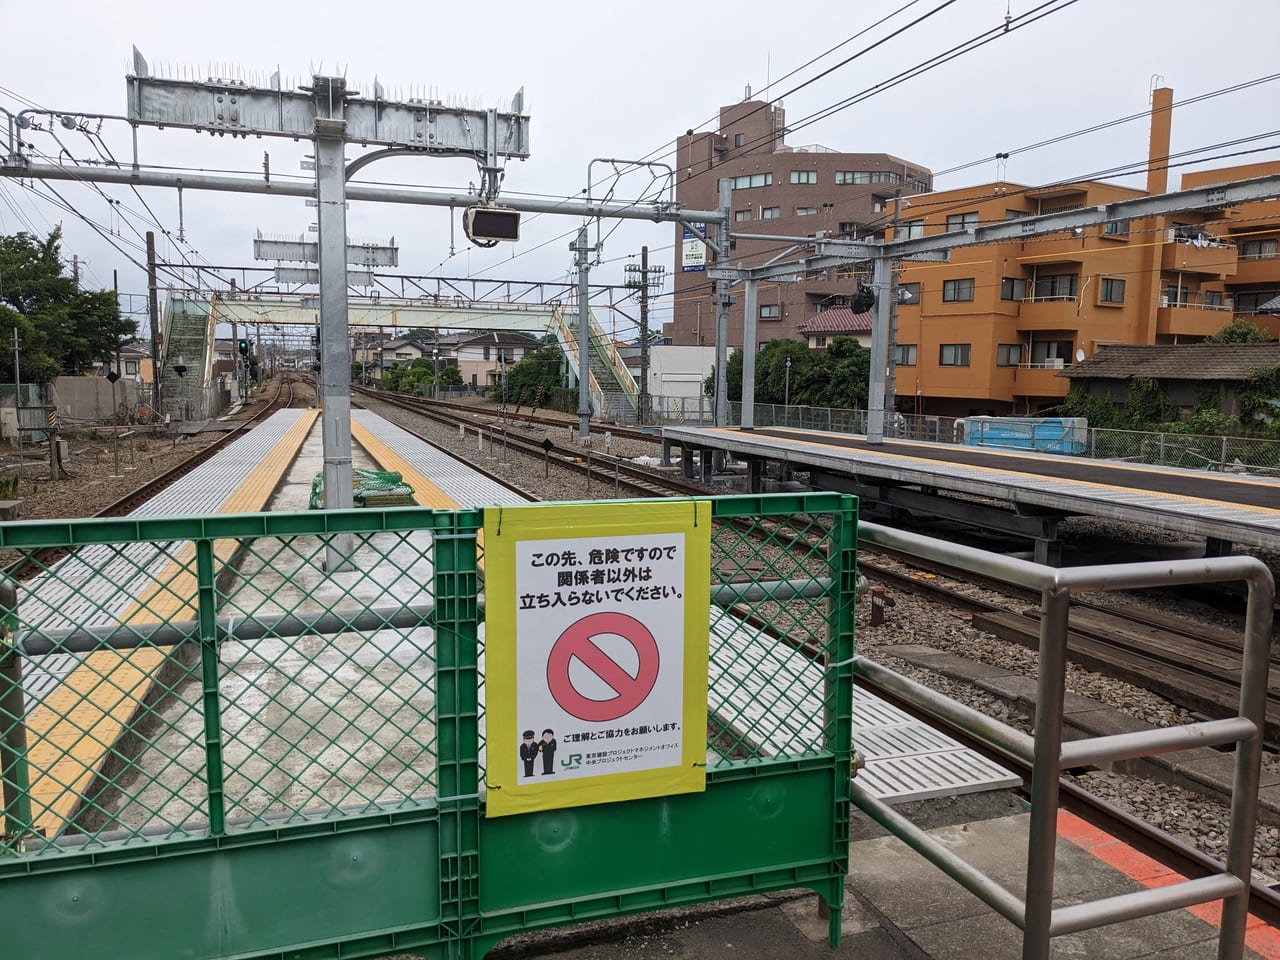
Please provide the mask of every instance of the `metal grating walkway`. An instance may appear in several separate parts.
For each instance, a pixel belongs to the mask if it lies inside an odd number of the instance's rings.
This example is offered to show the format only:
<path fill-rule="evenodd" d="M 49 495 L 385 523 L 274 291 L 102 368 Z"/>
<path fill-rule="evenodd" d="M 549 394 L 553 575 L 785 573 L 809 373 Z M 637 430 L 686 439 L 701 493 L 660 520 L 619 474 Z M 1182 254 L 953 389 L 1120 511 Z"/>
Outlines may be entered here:
<path fill-rule="evenodd" d="M 853 712 L 853 739 L 864 765 L 857 775 L 859 784 L 878 799 L 893 803 L 1016 787 L 1023 782 L 1020 777 L 872 694 L 855 686 Z"/>
<path fill-rule="evenodd" d="M 712 633 L 719 642 L 712 644 L 709 666 L 709 708 L 722 717 L 736 716 L 736 732 L 763 754 L 785 754 L 790 744 L 817 742 L 822 715 L 823 671 L 806 657 L 760 629 L 724 613 L 712 611 Z M 1013 787 L 1022 784 L 1020 777 L 868 692 L 855 686 L 853 712 L 853 741 L 864 763 L 857 776 L 860 785 L 881 801 L 895 803 Z M 803 697 L 793 693 L 803 688 Z"/>

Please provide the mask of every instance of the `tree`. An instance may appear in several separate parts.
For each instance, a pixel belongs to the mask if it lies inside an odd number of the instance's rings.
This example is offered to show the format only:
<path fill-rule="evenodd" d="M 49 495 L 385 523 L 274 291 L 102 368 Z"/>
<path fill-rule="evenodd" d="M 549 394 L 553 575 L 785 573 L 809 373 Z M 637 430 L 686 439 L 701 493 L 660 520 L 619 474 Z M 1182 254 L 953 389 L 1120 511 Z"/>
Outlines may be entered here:
<path fill-rule="evenodd" d="M 21 347 L 22 379 L 26 382 L 47 382 L 60 373 L 81 373 L 98 361 L 114 356 L 121 346 L 136 339 L 136 322 L 121 316 L 115 296 L 109 291 L 80 290 L 73 278 L 64 275 L 60 249 L 61 230 L 56 229 L 44 241 L 24 232 L 0 238 L 0 303 L 9 308 L 2 318 L 7 332 L 17 325 Z M 0 351 L 0 375 L 12 380 L 13 368 L 11 351 Z"/>
<path fill-rule="evenodd" d="M 1205 343 L 1231 344 L 1263 343 L 1270 342 L 1271 338 L 1253 322 L 1246 318 L 1236 317 L 1215 334 L 1206 338 Z"/>
<path fill-rule="evenodd" d="M 525 402 L 533 402 L 534 397 L 547 397 L 555 390 L 563 386 L 562 370 L 565 360 L 564 355 L 558 346 L 549 345 L 527 354 L 518 362 L 507 366 L 507 397 L 512 401 L 523 398 Z"/>

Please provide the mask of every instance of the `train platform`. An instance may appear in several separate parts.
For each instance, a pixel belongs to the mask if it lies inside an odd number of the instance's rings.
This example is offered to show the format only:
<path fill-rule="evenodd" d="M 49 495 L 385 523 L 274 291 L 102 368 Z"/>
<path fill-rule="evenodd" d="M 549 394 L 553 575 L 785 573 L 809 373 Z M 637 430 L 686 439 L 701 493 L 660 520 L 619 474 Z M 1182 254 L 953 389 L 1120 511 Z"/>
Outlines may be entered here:
<path fill-rule="evenodd" d="M 854 817 L 840 946 L 832 950 L 827 944 L 828 920 L 819 915 L 817 896 L 806 890 L 793 890 L 559 930 L 506 941 L 487 955 L 495 960 L 513 957 L 565 960 L 735 960 L 742 957 L 796 960 L 1018 960 L 1023 956 L 1021 932 L 915 852 L 860 816 Z M 1025 883 L 1028 814 L 1012 810 L 1017 802 L 1005 793 L 913 805 L 912 817 L 933 817 L 944 822 L 930 831 L 933 837 L 1020 897 Z M 1175 883 L 1179 875 L 1065 812 L 1059 819 L 1054 905 L 1064 905 Z M 1051 940 L 1050 958 L 1088 957 L 1092 960 L 1214 960 L 1217 956 L 1216 904 L 1121 923 Z M 1245 960 L 1280 960 L 1280 931 L 1253 919 L 1247 932 Z"/>
<path fill-rule="evenodd" d="M 427 800 L 475 803 L 484 792 L 450 796 L 435 758 L 448 734 L 436 730 L 438 662 L 429 614 L 436 560 L 429 531 L 393 524 L 363 535 L 349 565 L 325 569 L 325 543 L 313 533 L 205 533 L 202 575 L 191 539 L 144 551 L 145 543 L 107 546 L 99 564 L 87 548 L 54 566 L 45 607 L 39 621 L 54 628 L 77 618 L 76 592 L 86 599 L 88 618 L 142 626 L 194 619 L 198 585 L 217 629 L 201 663 L 170 656 L 162 647 L 92 651 L 55 679 L 29 713 L 33 766 L 50 771 L 30 789 L 45 837 L 32 856 L 57 855 L 56 840 L 140 846 L 163 840 L 199 844 L 206 830 L 227 835 L 227 863 L 262 831 L 328 836 L 327 819 L 398 809 L 408 826 Z M 1021 956 L 1019 931 L 906 846 L 855 816 L 839 948 L 833 951 L 813 894 L 795 890 L 561 929 L 500 944 L 493 956 L 600 957 L 859 957 L 871 960 Z M 862 781 L 891 802 L 917 804 L 937 821 L 934 837 L 1018 895 L 1025 875 L 1028 816 L 1003 788 L 1012 782 L 1007 770 L 975 776 L 976 761 L 923 725 L 854 690 L 854 740 L 866 763 Z M 804 752 L 795 745 L 822 742 L 822 670 L 798 651 L 712 608 L 717 638 L 732 655 L 714 670 L 710 691 L 742 728 L 740 741 L 759 759 Z M 168 505 L 195 505 L 194 513 L 300 512 L 324 460 L 315 412 L 293 412 L 258 427 Z M 396 470 L 414 487 L 417 503 L 438 509 L 522 502 L 521 497 L 381 418 L 362 411 L 353 416 L 354 465 Z M 362 864 L 374 848 L 367 838 L 344 839 L 338 830 L 325 877 L 295 875 L 291 881 L 333 901 L 324 917 L 250 917 L 273 937 L 282 922 L 300 943 L 351 906 L 353 891 L 369 898 L 349 920 L 353 931 L 376 906 L 368 884 L 397 897 L 421 896 L 408 868 Z M 1057 894 L 1066 904 L 1174 881 L 1171 873 L 1065 816 L 1059 823 Z M 1215 956 L 1212 912 L 1181 911 L 1058 940 L 1053 956 L 1194 958 Z M 250 871 L 214 884 L 228 899 L 220 923 L 255 910 Z M 269 624 L 326 617 L 339 625 L 327 630 L 236 631 L 246 620 Z M 1274 930 L 1250 930 L 1251 958 L 1280 958 Z M 956 777 L 942 785 L 922 779 L 913 757 L 935 758 Z M 45 870 L 54 898 L 76 891 Z M 74 821 L 82 839 L 60 836 L 60 823 Z M 481 698 L 479 763 L 483 786 L 484 722 Z M 199 871 L 185 875 L 198 886 L 209 878 Z M 377 625 L 362 631 L 360 615 Z"/>
<path fill-rule="evenodd" d="M 813 486 L 855 493 L 867 500 L 908 511 L 965 519 L 1033 537 L 1042 544 L 1053 543 L 1056 519 L 1075 514 L 1146 524 L 1217 542 L 1280 550 L 1280 478 L 1191 470 L 1071 456 L 920 441 L 890 440 L 872 446 L 861 436 L 798 428 L 764 427 L 754 429 L 669 427 L 663 429 L 664 442 L 681 446 L 686 474 L 692 470 L 695 456 L 705 478 L 710 479 L 711 452 L 726 452 L 748 463 L 757 482 L 768 462 L 811 473 Z M 936 497 L 934 490 L 1013 503 L 1015 518 L 1006 520 L 997 513 L 972 504 L 956 505 L 957 497 Z M 1036 555 L 1044 563 L 1051 554 Z"/>

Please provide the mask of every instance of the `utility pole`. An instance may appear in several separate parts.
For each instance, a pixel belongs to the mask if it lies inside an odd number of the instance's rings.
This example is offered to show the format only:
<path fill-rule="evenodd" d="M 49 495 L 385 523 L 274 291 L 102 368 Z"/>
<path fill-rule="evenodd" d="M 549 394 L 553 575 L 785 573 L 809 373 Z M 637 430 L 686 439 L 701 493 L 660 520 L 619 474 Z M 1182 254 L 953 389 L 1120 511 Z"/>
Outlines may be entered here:
<path fill-rule="evenodd" d="M 574 265 L 578 270 L 579 348 L 578 383 L 579 395 L 578 407 L 579 423 L 579 440 L 584 443 L 589 441 L 591 410 L 589 349 L 590 336 L 589 321 L 589 283 L 590 256 L 596 249 L 589 245 L 588 227 L 584 224 L 579 230 L 576 241 L 570 248 L 575 254 Z"/>
<path fill-rule="evenodd" d="M 153 387 L 153 416 L 161 416 L 160 339 L 158 296 L 156 273 L 155 240 L 153 231 L 146 231 L 146 244 L 151 344 Z"/>
<path fill-rule="evenodd" d="M 638 268 L 632 263 L 625 268 L 626 275 L 625 286 L 639 291 L 640 323 L 640 375 L 638 405 L 637 413 L 639 422 L 643 425 L 649 424 L 651 400 L 648 385 L 650 339 L 648 321 L 649 298 L 651 289 L 660 286 L 664 268 L 660 266 L 649 267 L 647 246 L 642 246 L 641 263 Z"/>
<path fill-rule="evenodd" d="M 641 381 L 639 387 L 639 411 L 641 426 L 647 425 L 650 419 L 649 412 L 649 391 L 648 387 L 649 371 L 649 333 L 648 318 L 649 296 L 649 277 L 648 246 L 644 245 L 641 252 L 640 319 L 640 332 L 641 340 L 640 367 Z"/>

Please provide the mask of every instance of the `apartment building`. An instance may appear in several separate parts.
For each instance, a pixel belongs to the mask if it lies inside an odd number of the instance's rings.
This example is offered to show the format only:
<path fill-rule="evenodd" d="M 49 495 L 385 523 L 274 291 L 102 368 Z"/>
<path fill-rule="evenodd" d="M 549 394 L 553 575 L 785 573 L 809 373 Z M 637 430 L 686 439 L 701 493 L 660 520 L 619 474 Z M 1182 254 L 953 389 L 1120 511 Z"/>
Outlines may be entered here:
<path fill-rule="evenodd" d="M 1255 312 L 1262 303 L 1280 292 L 1280 201 L 1110 223 L 1062 234 L 954 249 L 948 264 L 904 262 L 901 272 L 895 358 L 900 409 L 945 416 L 1030 414 L 1055 406 L 1071 385 L 1059 372 L 1108 344 L 1163 345 L 1197 343 L 1216 333 L 1235 316 L 1250 317 L 1272 337 L 1280 336 L 1280 319 Z M 930 236 L 1023 217 L 1101 205 L 1145 195 L 1149 192 L 1089 181 L 1039 190 L 1001 182 L 936 193 L 904 203 L 899 236 Z M 1182 178 L 1186 188 L 1280 173 L 1280 162 L 1202 172 Z"/>
<path fill-rule="evenodd" d="M 898 190 L 908 197 L 932 190 L 932 174 L 925 166 L 884 153 L 847 153 L 816 145 L 794 147 L 786 145 L 784 108 L 748 98 L 743 102 L 721 108 L 716 132 L 689 133 L 677 139 L 676 198 L 691 209 L 714 209 L 719 206 L 718 181 L 727 178 L 733 181 L 733 231 L 754 236 L 813 236 L 818 233 L 859 239 L 884 236 L 890 202 Z M 759 288 L 758 341 L 792 338 L 804 340 L 801 324 L 829 308 L 848 307 L 857 272 L 853 268 L 806 273 L 787 283 L 762 283 Z M 673 345 L 715 345 L 715 308 L 703 248 L 691 231 L 677 225 L 673 320 L 663 328 Z M 740 239 L 734 243 L 733 264 L 757 266 L 789 249 L 786 241 Z M 743 345 L 742 302 L 732 305 L 729 316 L 729 345 Z"/>

